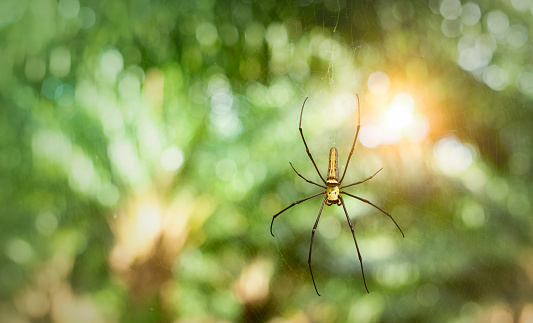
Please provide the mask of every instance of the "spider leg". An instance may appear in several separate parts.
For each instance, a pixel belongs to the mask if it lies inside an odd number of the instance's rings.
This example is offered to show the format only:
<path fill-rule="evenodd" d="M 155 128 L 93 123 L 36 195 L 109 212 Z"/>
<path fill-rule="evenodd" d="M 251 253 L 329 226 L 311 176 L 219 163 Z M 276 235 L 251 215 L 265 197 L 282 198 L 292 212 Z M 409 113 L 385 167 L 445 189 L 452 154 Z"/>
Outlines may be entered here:
<path fill-rule="evenodd" d="M 350 227 L 355 244 L 358 255 L 358 256 L 360 263 L 362 275 L 366 291 L 369 293 L 369 291 L 367 287 L 366 280 L 364 274 L 363 266 L 362 257 L 359 250 L 355 235 L 353 226 L 350 219 L 346 209 L 345 204 L 342 197 L 340 195 L 339 198 L 343 207 L 348 223 Z"/>
<path fill-rule="evenodd" d="M 318 296 L 321 296 L 318 291 L 317 288 L 312 271 L 311 264 L 311 258 L 312 248 L 314 237 L 315 232 L 324 206 L 324 204 L 327 198 L 327 196 L 324 198 L 314 226 L 312 232 L 310 246 L 308 261 L 308 263 L 311 275 L 315 290 Z"/>
<path fill-rule="evenodd" d="M 357 139 L 360 128 L 360 104 L 358 95 L 356 94 L 358 105 L 358 123 L 354 140 L 353 144 L 346 163 L 343 174 L 339 182 L 339 184 L 342 183 L 343 180 L 346 173 L 349 162 L 352 156 Z"/>
<path fill-rule="evenodd" d="M 399 230 L 404 238 L 405 238 L 405 236 L 403 232 L 399 226 L 391 215 L 391 214 L 385 211 L 371 202 L 367 200 L 351 194 L 341 191 L 341 193 L 357 199 L 365 203 L 369 204 L 373 206 L 388 216 L 392 220 Z"/>
<path fill-rule="evenodd" d="M 294 167 L 291 162 L 289 162 L 292 168 L 296 173 L 297 175 L 309 183 L 313 184 L 322 188 L 326 189 L 327 187 L 316 183 L 307 179 L 299 173 L 298 173 Z"/>
<path fill-rule="evenodd" d="M 371 179 L 379 173 L 383 168 L 380 169 L 375 173 L 371 176 L 361 181 L 351 184 L 345 186 L 339 187 L 341 189 L 356 185 L 360 184 Z"/>
<path fill-rule="evenodd" d="M 317 172 L 324 184 L 326 184 L 325 180 L 324 179 L 319 171 L 317 166 L 310 152 L 305 140 L 303 133 L 302 126 L 301 126 L 303 111 L 305 104 L 308 98 L 307 96 L 303 103 L 301 111 L 299 127 L 299 130 L 308 155 L 314 166 Z"/>
<path fill-rule="evenodd" d="M 300 203 L 315 197 L 327 193 L 325 192 L 321 192 L 311 196 L 298 201 L 294 202 L 290 205 L 279 212 L 273 216 L 270 228 L 270 232 L 273 237 L 274 237 L 272 230 L 273 223 L 275 219 L 275 218 L 288 209 Z"/>

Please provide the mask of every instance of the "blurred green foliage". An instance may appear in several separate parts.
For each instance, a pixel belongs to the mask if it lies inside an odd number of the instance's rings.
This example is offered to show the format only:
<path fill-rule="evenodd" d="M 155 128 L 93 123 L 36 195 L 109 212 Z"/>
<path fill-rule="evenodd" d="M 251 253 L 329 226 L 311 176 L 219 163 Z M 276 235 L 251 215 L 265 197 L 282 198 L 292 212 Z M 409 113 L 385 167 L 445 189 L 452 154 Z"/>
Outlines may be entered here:
<path fill-rule="evenodd" d="M 325 322 L 340 321 L 363 322 L 530 322 L 533 317 L 533 276 L 531 162 L 533 77 L 531 27 L 533 8 L 529 1 L 335 1 L 215 0 L 155 1 L 3 0 L 0 4 L 0 258 L 0 322 Z M 310 200 L 283 213 L 274 224 L 275 239 L 269 235 L 271 216 L 293 202 L 321 191 L 297 177 L 288 162 L 310 180 L 319 181 L 298 134 L 300 106 L 308 95 L 302 126 L 320 171 L 325 172 L 329 147 L 339 148 L 341 168 L 351 147 L 357 119 L 356 92 L 361 98 L 362 131 L 344 183 L 359 181 L 384 168 L 373 180 L 348 190 L 390 211 L 407 236 L 403 240 L 391 220 L 372 207 L 346 197 L 346 205 L 356 230 L 370 293 L 365 292 L 353 239 L 341 208 L 325 207 L 312 249 L 314 273 L 322 298 L 315 294 L 307 264 L 311 231 L 320 206 L 319 199 Z"/>

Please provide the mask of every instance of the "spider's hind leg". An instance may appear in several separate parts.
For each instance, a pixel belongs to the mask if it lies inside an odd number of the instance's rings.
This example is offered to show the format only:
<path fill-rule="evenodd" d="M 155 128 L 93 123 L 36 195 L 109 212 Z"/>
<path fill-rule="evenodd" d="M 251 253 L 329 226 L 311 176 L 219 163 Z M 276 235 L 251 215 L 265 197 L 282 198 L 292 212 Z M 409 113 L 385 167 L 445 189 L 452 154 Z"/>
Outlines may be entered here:
<path fill-rule="evenodd" d="M 310 246 L 309 252 L 308 263 L 311 275 L 315 290 L 318 296 L 321 296 L 318 291 L 314 278 L 311 266 L 311 260 L 312 248 L 314 237 L 315 232 L 324 206 L 327 200 L 327 196 L 324 198 L 319 212 L 314 226 L 312 232 Z"/>
<path fill-rule="evenodd" d="M 338 197 L 342 202 L 342 204 L 347 220 L 351 230 L 354 241 L 356 248 L 360 264 L 362 275 L 363 280 L 367 293 L 369 293 L 369 291 L 366 282 L 363 266 L 362 257 L 359 250 L 355 235 L 354 229 L 344 203 L 342 197 Z"/>

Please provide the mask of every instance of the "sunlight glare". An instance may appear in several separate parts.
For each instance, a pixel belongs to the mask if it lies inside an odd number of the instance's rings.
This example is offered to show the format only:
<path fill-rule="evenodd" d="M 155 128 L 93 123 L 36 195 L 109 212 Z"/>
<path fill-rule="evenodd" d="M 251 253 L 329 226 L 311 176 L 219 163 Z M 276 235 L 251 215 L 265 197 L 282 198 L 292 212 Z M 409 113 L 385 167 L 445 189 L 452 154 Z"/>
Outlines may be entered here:
<path fill-rule="evenodd" d="M 456 138 L 452 136 L 440 140 L 434 145 L 433 152 L 437 167 L 444 173 L 449 176 L 457 176 L 470 167 L 473 162 L 473 154 L 467 147 Z"/>
<path fill-rule="evenodd" d="M 382 144 L 388 145 L 395 144 L 403 139 L 407 139 L 410 143 L 420 143 L 429 135 L 429 124 L 427 120 L 423 115 L 415 113 L 415 105 L 413 97 L 410 94 L 402 92 L 395 95 L 389 105 L 385 106 L 381 113 L 376 125 L 368 124 L 361 127 L 360 136 L 360 141 L 365 147 L 372 148 L 376 147 Z"/>
<path fill-rule="evenodd" d="M 416 143 L 421 142 L 428 136 L 429 130 L 429 124 L 427 120 L 424 116 L 418 115 L 414 115 L 410 127 L 405 130 L 405 136 L 409 142 Z"/>
<path fill-rule="evenodd" d="M 413 116 L 414 102 L 411 96 L 405 93 L 402 93 L 395 95 L 391 103 L 381 114 L 381 123 L 380 127 L 383 135 L 383 143 L 388 144 L 393 144 L 399 142 L 401 139 L 403 130 L 408 127 Z"/>
<path fill-rule="evenodd" d="M 395 95 L 392 102 L 389 106 L 382 114 L 383 123 L 386 128 L 395 128 L 399 130 L 406 129 L 410 124 L 413 118 L 414 102 L 413 98 L 409 94 L 405 93 L 400 93 Z"/>
<path fill-rule="evenodd" d="M 392 101 L 382 112 L 380 116 L 380 122 L 379 126 L 383 144 L 394 144 L 400 141 L 403 137 L 407 137 L 407 131 L 412 127 L 414 116 L 414 101 L 411 95 L 404 93 L 398 93 L 393 97 Z M 422 133 L 424 133 L 422 128 Z"/>
<path fill-rule="evenodd" d="M 387 74 L 383 73 L 385 72 L 378 71 L 371 74 L 368 79 L 367 84 L 370 91 L 374 94 L 384 94 L 389 90 L 390 84 L 390 80 Z"/>
<path fill-rule="evenodd" d="M 379 146 L 382 140 L 381 135 L 381 130 L 377 126 L 370 124 L 369 125 L 363 126 L 361 127 L 358 139 L 362 145 L 368 148 L 373 148 Z"/>

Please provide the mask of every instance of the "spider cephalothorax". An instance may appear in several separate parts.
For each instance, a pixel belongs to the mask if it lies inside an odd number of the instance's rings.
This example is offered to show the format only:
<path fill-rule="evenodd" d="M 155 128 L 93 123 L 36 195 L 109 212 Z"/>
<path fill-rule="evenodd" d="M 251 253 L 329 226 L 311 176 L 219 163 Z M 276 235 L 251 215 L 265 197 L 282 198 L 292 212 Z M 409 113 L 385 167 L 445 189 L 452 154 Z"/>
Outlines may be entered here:
<path fill-rule="evenodd" d="M 341 205 L 340 203 L 341 203 L 339 198 L 340 194 L 340 190 L 338 186 L 328 186 L 326 189 L 326 200 L 325 204 L 329 206 L 330 205 L 334 204 Z"/>
<path fill-rule="evenodd" d="M 290 165 L 299 177 L 310 183 L 325 189 L 325 191 L 316 194 L 293 203 L 273 216 L 270 229 L 272 236 L 274 236 L 272 232 L 272 225 L 277 216 L 293 206 L 323 194 L 325 194 L 322 204 L 312 231 L 308 262 L 312 280 L 315 288 L 316 293 L 320 296 L 317 289 L 311 266 L 311 255 L 314 236 L 324 205 L 325 204 L 329 206 L 334 204 L 342 206 L 352 233 L 360 263 L 363 280 L 366 290 L 368 291 L 364 274 L 362 259 L 357 243 L 353 226 L 347 212 L 345 204 L 342 197 L 342 194 L 355 198 L 376 208 L 388 216 L 392 220 L 404 237 L 403 232 L 390 214 L 366 199 L 350 194 L 341 189 L 360 184 L 373 178 L 381 169 L 371 176 L 361 181 L 344 186 L 340 186 L 343 180 L 350 160 L 352 156 L 360 128 L 360 111 L 359 98 L 356 94 L 358 103 L 358 123 L 354 140 L 344 170 L 343 175 L 339 180 L 338 157 L 338 150 L 334 147 L 330 148 L 328 173 L 327 180 L 323 178 L 317 167 L 305 141 L 301 124 L 304 106 L 308 98 L 305 99 L 301 109 L 299 129 L 306 151 L 324 185 L 322 185 L 307 179 L 297 172 L 291 162 Z"/>

